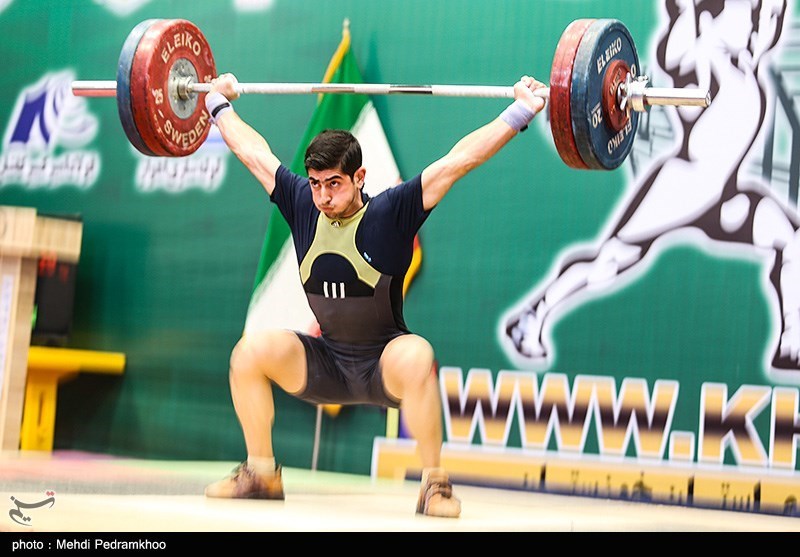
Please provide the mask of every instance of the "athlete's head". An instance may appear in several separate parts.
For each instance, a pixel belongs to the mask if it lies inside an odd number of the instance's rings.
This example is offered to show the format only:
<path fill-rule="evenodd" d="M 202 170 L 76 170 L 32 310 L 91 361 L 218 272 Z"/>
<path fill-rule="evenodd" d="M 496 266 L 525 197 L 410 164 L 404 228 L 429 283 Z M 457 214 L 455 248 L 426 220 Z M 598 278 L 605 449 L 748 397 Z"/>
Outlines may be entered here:
<path fill-rule="evenodd" d="M 319 171 L 337 168 L 346 173 L 351 179 L 362 164 L 362 154 L 360 145 L 357 139 L 349 131 L 328 129 L 323 131 L 314 138 L 308 147 L 305 154 L 305 167 L 307 172 L 312 169 Z"/>
<path fill-rule="evenodd" d="M 363 206 L 361 192 L 366 171 L 362 164 L 362 157 L 360 145 L 357 140 L 350 132 L 343 130 L 325 130 L 315 137 L 307 148 L 304 160 L 310 183 L 314 202 L 318 209 L 330 218 L 345 218 L 350 216 Z"/>

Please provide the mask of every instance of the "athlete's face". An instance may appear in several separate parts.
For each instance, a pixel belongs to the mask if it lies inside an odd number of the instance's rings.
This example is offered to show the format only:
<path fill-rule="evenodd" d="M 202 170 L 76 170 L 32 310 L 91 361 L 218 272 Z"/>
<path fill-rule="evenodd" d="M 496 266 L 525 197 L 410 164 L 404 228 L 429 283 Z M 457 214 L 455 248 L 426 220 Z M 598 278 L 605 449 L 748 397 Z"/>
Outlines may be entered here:
<path fill-rule="evenodd" d="M 347 218 L 357 212 L 363 205 L 360 190 L 363 185 L 365 170 L 363 167 L 358 169 L 352 178 L 338 168 L 320 171 L 309 169 L 309 181 L 315 206 L 329 218 Z"/>

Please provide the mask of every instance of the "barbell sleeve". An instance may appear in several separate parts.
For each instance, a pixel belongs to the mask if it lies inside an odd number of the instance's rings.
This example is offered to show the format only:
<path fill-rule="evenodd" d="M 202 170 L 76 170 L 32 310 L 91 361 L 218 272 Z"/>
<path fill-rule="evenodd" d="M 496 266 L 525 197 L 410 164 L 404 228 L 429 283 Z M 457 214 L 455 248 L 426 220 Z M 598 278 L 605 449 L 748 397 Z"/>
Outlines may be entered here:
<path fill-rule="evenodd" d="M 709 91 L 695 88 L 668 88 L 648 87 L 648 77 L 642 76 L 635 79 L 628 75 L 625 82 L 621 84 L 617 92 L 618 105 L 623 108 L 629 107 L 635 111 L 642 112 L 647 110 L 650 106 L 661 105 L 709 107 L 711 100 Z"/>
<path fill-rule="evenodd" d="M 646 106 L 691 106 L 708 107 L 710 104 L 710 92 L 692 88 L 670 88 L 646 87 L 644 90 L 644 100 L 643 104 Z"/>
<path fill-rule="evenodd" d="M 115 81 L 73 81 L 71 86 L 73 95 L 87 97 L 115 97 L 116 93 L 117 85 Z"/>

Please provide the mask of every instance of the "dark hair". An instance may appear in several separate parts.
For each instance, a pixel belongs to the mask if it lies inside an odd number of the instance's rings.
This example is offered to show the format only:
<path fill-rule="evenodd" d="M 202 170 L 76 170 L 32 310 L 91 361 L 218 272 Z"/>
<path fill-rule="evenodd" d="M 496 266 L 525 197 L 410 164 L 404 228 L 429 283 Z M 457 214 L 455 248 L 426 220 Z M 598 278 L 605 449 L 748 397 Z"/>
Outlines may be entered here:
<path fill-rule="evenodd" d="M 345 130 L 338 130 L 326 129 L 317 135 L 311 142 L 306 150 L 304 162 L 306 170 L 313 169 L 319 171 L 338 168 L 352 178 L 362 164 L 362 154 L 359 142 L 351 133 Z"/>

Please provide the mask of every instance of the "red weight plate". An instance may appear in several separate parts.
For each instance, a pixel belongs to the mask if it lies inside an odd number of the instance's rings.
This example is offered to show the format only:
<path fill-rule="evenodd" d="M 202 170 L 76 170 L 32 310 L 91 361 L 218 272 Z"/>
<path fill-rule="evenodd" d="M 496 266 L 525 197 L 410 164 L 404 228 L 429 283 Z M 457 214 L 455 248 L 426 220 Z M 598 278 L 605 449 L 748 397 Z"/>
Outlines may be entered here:
<path fill-rule="evenodd" d="M 170 23 L 172 20 L 159 20 L 149 27 L 140 40 L 134 55 L 131 67 L 130 86 L 131 109 L 138 134 L 147 147 L 157 156 L 167 156 L 171 155 L 159 142 L 151 125 L 151 120 L 148 114 L 148 98 L 150 94 L 146 87 L 147 76 L 145 74 L 154 50 L 154 41 Z"/>
<path fill-rule="evenodd" d="M 618 131 L 623 130 L 629 119 L 628 112 L 624 110 L 620 109 L 617 97 L 617 93 L 621 84 L 625 82 L 627 76 L 631 71 L 627 63 L 624 60 L 618 59 L 612 61 L 608 66 L 603 77 L 603 81 L 601 98 L 601 102 L 606 122 L 613 130 Z"/>
<path fill-rule="evenodd" d="M 563 33 L 558 43 L 552 64 L 550 80 L 550 115 L 553 138 L 558 152 L 562 159 L 568 166 L 578 169 L 587 169 L 588 167 L 581 157 L 575 143 L 572 127 L 571 100 L 572 74 L 575 56 L 582 37 L 586 30 L 596 19 L 577 19 L 570 23 Z"/>
<path fill-rule="evenodd" d="M 190 22 L 181 18 L 156 22 L 144 34 L 137 48 L 131 72 L 131 102 L 137 129 L 148 147 L 156 154 L 168 156 L 186 156 L 196 151 L 206 139 L 210 129 L 210 118 L 205 108 L 204 94 L 195 94 L 189 102 L 178 99 L 174 90 L 170 90 L 170 77 L 177 67 L 191 69 L 197 82 L 209 82 L 216 74 L 213 56 L 209 45 L 200 30 Z"/>

